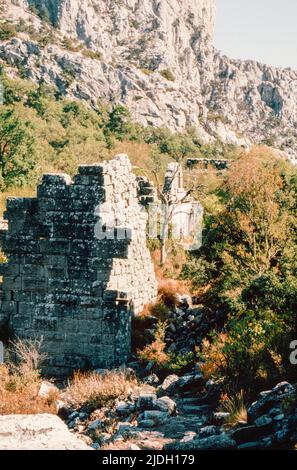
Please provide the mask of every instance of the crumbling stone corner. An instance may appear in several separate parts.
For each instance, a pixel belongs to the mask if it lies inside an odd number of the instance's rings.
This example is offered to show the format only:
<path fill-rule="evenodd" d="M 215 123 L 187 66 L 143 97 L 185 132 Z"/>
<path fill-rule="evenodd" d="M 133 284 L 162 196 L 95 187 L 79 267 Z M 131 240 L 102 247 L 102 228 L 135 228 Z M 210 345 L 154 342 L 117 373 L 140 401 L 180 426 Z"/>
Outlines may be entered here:
<path fill-rule="evenodd" d="M 43 347 L 47 355 L 45 370 L 49 374 L 63 375 L 79 368 L 113 367 L 125 363 L 130 355 L 131 331 L 131 317 L 138 314 L 144 305 L 156 299 L 157 285 L 149 251 L 146 246 L 146 227 L 147 215 L 137 198 L 137 182 L 132 170 L 131 163 L 126 155 L 118 155 L 111 161 L 98 164 L 79 166 L 79 172 L 73 180 L 66 174 L 45 174 L 38 188 L 36 198 L 8 198 L 5 217 L 8 221 L 8 231 L 2 231 L 2 246 L 8 261 L 2 270 L 3 278 L 1 297 L 0 318 L 2 324 L 7 323 L 15 336 L 26 339 L 43 337 Z"/>

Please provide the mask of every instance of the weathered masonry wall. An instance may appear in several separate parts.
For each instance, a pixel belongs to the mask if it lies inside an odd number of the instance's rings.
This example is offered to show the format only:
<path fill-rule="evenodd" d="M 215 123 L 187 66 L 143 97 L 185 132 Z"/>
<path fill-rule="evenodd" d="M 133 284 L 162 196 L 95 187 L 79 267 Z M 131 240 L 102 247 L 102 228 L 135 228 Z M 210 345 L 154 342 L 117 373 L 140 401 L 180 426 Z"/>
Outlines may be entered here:
<path fill-rule="evenodd" d="M 200 168 L 202 170 L 206 170 L 210 167 L 212 167 L 219 171 L 228 169 L 232 163 L 234 161 L 230 159 L 218 159 L 196 158 L 191 158 L 187 160 L 187 167 L 191 169 L 192 169 L 196 167 Z"/>
<path fill-rule="evenodd" d="M 5 217 L 8 221 L 8 230 L 3 236 L 3 249 L 8 259 L 3 271 L 2 298 L 0 312 L 0 329 L 8 325 L 14 335 L 21 338 L 43 338 L 43 348 L 47 355 L 45 371 L 54 374 L 66 374 L 77 368 L 112 367 L 124 363 L 130 354 L 131 317 L 139 312 L 145 304 L 155 300 L 157 289 L 156 280 L 149 252 L 146 246 L 146 212 L 138 202 L 136 178 L 133 174 L 130 162 L 126 155 L 118 155 L 113 160 L 99 164 L 81 166 L 73 182 L 67 174 L 45 174 L 38 190 L 36 198 L 8 199 Z"/>
<path fill-rule="evenodd" d="M 185 190 L 183 182 L 183 173 L 182 166 L 176 162 L 172 162 L 168 164 L 164 182 L 163 192 L 169 196 L 170 206 L 172 211 L 171 222 L 173 235 L 185 249 L 190 251 L 200 249 L 202 242 L 203 217 L 204 211 L 202 205 L 197 201 Z"/>

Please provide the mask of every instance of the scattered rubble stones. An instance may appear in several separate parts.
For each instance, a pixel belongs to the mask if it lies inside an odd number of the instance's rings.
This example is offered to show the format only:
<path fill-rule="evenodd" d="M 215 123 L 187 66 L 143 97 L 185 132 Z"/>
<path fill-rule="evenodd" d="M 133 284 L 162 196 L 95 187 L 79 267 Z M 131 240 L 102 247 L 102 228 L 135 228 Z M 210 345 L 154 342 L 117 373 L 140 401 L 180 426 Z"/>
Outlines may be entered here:
<path fill-rule="evenodd" d="M 157 397 L 155 393 L 146 393 L 140 395 L 137 402 L 137 408 L 139 411 L 150 410 L 148 409 L 153 409 L 153 404 Z"/>
<path fill-rule="evenodd" d="M 102 428 L 103 424 L 103 422 L 99 419 L 96 420 L 92 422 L 88 425 L 87 432 L 93 432 L 101 428 Z"/>
<path fill-rule="evenodd" d="M 94 420 L 86 419 L 83 423 L 81 410 L 70 414 L 67 423 L 72 430 L 79 433 L 80 425 L 84 425 L 85 429 L 84 433 L 92 437 L 96 435 L 95 443 L 99 444 L 92 448 L 98 449 L 109 444 L 115 445 L 121 441 L 121 448 L 132 449 L 135 445 L 139 449 L 197 450 L 250 449 L 257 449 L 292 448 L 297 441 L 297 412 L 296 393 L 297 387 L 286 382 L 279 384 L 271 390 L 259 394 L 258 400 L 251 405 L 248 411 L 249 415 L 249 422 L 238 422 L 235 426 L 225 427 L 231 414 L 219 411 L 219 400 L 201 404 L 201 399 L 198 392 L 193 389 L 183 390 L 184 386 L 188 385 L 190 379 L 202 386 L 202 380 L 195 367 L 192 372 L 180 377 L 176 375 L 169 375 L 158 388 L 144 384 L 126 400 L 118 401 L 112 409 L 104 409 L 106 418 Z M 205 389 L 220 389 L 220 384 L 210 381 L 204 384 Z M 289 412 L 285 412 L 287 403 L 292 401 L 293 407 Z M 169 397 L 168 389 L 175 393 Z M 112 433 L 110 424 L 115 422 Z M 162 396 L 158 395 L 161 389 Z"/>

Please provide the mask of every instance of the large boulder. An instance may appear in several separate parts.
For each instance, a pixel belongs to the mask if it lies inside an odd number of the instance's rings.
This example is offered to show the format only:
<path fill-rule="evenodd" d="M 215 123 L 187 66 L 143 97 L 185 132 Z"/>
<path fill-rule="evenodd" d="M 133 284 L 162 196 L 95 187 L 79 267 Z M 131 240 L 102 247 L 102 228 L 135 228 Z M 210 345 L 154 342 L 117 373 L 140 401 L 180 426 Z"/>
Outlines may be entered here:
<path fill-rule="evenodd" d="M 200 391 L 205 385 L 205 381 L 202 373 L 198 372 L 193 374 L 188 374 L 181 377 L 175 375 L 171 375 L 166 378 L 163 383 L 158 389 L 157 392 L 158 396 L 181 394 L 189 391 L 193 392 Z"/>
<path fill-rule="evenodd" d="M 62 420 L 58 416 L 49 414 L 37 414 L 35 415 L 12 415 L 0 416 L 0 449 L 3 450 L 93 450 L 87 444 L 72 434 Z"/>
<path fill-rule="evenodd" d="M 141 393 L 138 398 L 136 405 L 137 409 L 140 411 L 150 410 L 154 409 L 154 405 L 153 404 L 157 397 L 155 393 Z"/>
<path fill-rule="evenodd" d="M 52 396 L 58 396 L 59 392 L 59 389 L 52 383 L 47 381 L 43 381 L 41 384 L 38 394 L 38 395 L 40 398 L 44 398 L 46 399 L 51 397 Z"/>
<path fill-rule="evenodd" d="M 153 405 L 154 409 L 159 411 L 166 412 L 170 415 L 172 415 L 175 413 L 176 409 L 176 402 L 174 401 L 170 398 L 166 396 L 159 398 L 156 400 L 154 400 Z"/>
<path fill-rule="evenodd" d="M 161 425 L 165 423 L 168 420 L 169 416 L 167 412 L 160 411 L 154 410 L 147 410 L 149 411 L 144 411 L 143 418 L 144 416 L 144 420 L 150 420 L 154 422 L 156 426 L 157 425 Z"/>
<path fill-rule="evenodd" d="M 169 395 L 173 393 L 176 389 L 177 384 L 179 380 L 179 378 L 177 375 L 173 374 L 172 374 L 168 376 L 167 376 L 161 385 L 159 386 L 157 392 L 159 397 L 160 396 Z"/>
<path fill-rule="evenodd" d="M 180 378 L 177 384 L 177 388 L 181 393 L 189 391 L 193 392 L 196 391 L 200 391 L 205 385 L 205 381 L 202 373 L 198 373 L 185 375 Z"/>
<path fill-rule="evenodd" d="M 265 391 L 260 393 L 259 399 L 252 404 L 248 409 L 248 424 L 254 423 L 257 418 L 268 413 L 272 409 L 280 406 L 282 402 L 295 396 L 296 396 L 296 391 L 295 387 L 287 382 L 282 382 L 275 387 L 271 390 Z"/>

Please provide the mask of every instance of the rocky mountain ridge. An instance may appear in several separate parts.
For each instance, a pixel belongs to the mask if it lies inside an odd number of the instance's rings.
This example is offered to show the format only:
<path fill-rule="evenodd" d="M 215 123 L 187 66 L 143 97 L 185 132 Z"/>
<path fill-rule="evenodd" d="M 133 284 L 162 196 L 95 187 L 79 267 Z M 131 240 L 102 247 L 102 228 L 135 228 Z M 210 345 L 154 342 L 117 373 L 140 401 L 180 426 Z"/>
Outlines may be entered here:
<path fill-rule="evenodd" d="M 294 162 L 297 152 L 297 71 L 272 67 L 256 62 L 229 59 L 214 49 L 213 40 L 215 21 L 215 0 L 142 0 L 92 0 L 28 0 L 5 0 L 4 17 L 16 24 L 18 32 L 15 36 L 0 42 L 0 58 L 6 66 L 10 75 L 14 76 L 19 73 L 36 82 L 44 81 L 55 85 L 61 93 L 72 97 L 86 100 L 94 106 L 100 103 L 123 103 L 129 108 L 134 119 L 145 125 L 163 126 L 175 131 L 183 131 L 194 126 L 202 141 L 208 142 L 218 138 L 224 142 L 245 146 L 255 143 L 266 143 L 286 152 Z"/>

